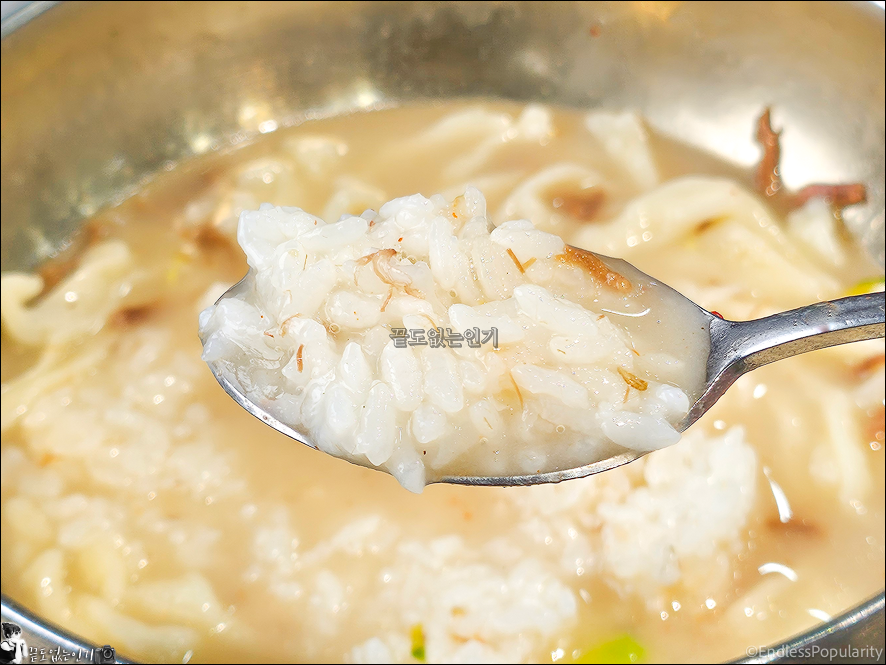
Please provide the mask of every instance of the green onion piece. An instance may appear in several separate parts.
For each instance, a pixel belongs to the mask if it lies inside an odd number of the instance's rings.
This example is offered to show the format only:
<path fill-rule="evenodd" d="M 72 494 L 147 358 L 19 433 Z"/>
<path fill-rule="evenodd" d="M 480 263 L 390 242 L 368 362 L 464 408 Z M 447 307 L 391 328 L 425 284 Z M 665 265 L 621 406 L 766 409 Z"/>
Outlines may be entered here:
<path fill-rule="evenodd" d="M 645 656 L 645 650 L 632 636 L 625 634 L 591 648 L 582 652 L 574 662 L 582 664 L 609 663 L 623 663 L 628 664 L 642 662 Z"/>
<path fill-rule="evenodd" d="M 416 624 L 411 629 L 411 655 L 417 660 L 424 663 L 426 658 L 425 647 L 425 636 L 423 630 L 422 624 Z"/>
<path fill-rule="evenodd" d="M 875 292 L 883 290 L 884 282 L 884 277 L 882 276 L 877 277 L 861 281 L 848 291 L 847 295 L 861 295 Z"/>

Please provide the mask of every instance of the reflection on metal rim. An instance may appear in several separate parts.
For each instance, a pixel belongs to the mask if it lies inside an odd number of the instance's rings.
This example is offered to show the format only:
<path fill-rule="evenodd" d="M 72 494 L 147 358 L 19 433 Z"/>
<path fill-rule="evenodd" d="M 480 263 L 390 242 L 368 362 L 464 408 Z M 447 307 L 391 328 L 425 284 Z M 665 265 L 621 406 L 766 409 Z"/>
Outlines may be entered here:
<path fill-rule="evenodd" d="M 781 644 L 761 649 L 752 655 L 749 650 L 745 657 L 735 662 L 748 663 L 771 663 L 786 660 L 797 660 L 797 656 L 792 654 L 802 654 L 804 649 L 810 649 L 815 646 L 821 649 L 854 647 L 859 649 L 872 646 L 881 647 L 883 643 L 884 628 L 883 623 L 886 598 L 883 592 L 828 622 L 799 635 Z M 810 660 L 808 655 L 805 660 Z"/>

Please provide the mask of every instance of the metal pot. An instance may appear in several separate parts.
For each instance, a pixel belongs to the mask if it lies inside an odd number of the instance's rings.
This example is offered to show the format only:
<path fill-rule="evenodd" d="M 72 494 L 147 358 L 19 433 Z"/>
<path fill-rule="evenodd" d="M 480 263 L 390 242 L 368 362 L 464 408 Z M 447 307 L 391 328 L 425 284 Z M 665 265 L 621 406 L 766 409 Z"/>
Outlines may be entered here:
<path fill-rule="evenodd" d="M 787 127 L 782 174 L 789 187 L 813 181 L 865 181 L 869 187 L 869 204 L 850 211 L 849 226 L 884 263 L 884 15 L 882 3 L 534 2 L 42 3 L 30 5 L 2 23 L 2 270 L 30 268 L 52 254 L 87 216 L 126 197 L 170 164 L 243 142 L 272 126 L 282 128 L 313 117 L 421 99 L 481 96 L 542 101 L 579 107 L 627 107 L 639 109 L 656 129 L 744 166 L 758 159 L 749 129 L 762 104 L 773 104 Z M 757 663 L 788 657 L 800 647 L 883 646 L 885 596 L 881 593 L 825 625 L 754 656 Z M 2 618 L 22 625 L 31 645 L 89 648 L 81 641 L 3 597 Z"/>

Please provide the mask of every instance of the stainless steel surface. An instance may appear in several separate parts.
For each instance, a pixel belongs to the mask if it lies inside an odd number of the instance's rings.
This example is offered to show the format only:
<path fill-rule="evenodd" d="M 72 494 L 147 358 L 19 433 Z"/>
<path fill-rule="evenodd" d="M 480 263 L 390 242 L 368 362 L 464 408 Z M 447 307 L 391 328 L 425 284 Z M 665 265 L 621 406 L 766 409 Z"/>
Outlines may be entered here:
<path fill-rule="evenodd" d="M 38 3 L 3 23 L 0 141 L 0 268 L 31 267 L 56 252 L 87 215 L 134 192 L 153 174 L 198 154 L 235 148 L 254 137 L 272 120 L 280 129 L 320 115 L 369 109 L 416 99 L 485 95 L 579 106 L 633 107 L 645 114 L 653 128 L 747 167 L 759 157 L 751 128 L 761 105 L 773 105 L 775 124 L 784 128 L 782 174 L 791 189 L 809 182 L 865 181 L 870 193 L 868 205 L 851 210 L 849 222 L 883 264 L 884 136 L 884 24 L 882 7 L 864 2 L 683 3 L 679 2 L 567 3 L 458 2 L 286 3 L 78 3 Z M 826 626 L 827 640 L 883 645 L 883 594 Z M 786 643 L 822 642 L 820 630 Z"/>
<path fill-rule="evenodd" d="M 796 355 L 841 344 L 884 337 L 884 293 L 877 293 L 849 297 L 815 304 L 755 320 L 742 322 L 723 320 L 713 316 L 710 326 L 711 350 L 707 364 L 707 384 L 705 390 L 692 407 L 681 425 L 681 431 L 687 429 L 709 409 L 740 376 L 761 366 Z"/>
<path fill-rule="evenodd" d="M 11 599 L 4 596 L 2 603 L 2 620 L 16 624 L 22 628 L 22 635 L 29 649 L 36 649 L 38 653 L 42 649 L 49 650 L 60 649 L 69 654 L 77 654 L 74 658 L 70 658 L 65 662 L 94 662 L 93 650 L 99 645 L 92 645 L 62 628 L 46 621 L 36 616 L 31 612 Z M 118 653 L 115 659 L 117 663 L 125 663 L 130 661 Z"/>
<path fill-rule="evenodd" d="M 835 617 L 817 627 L 782 644 L 767 648 L 748 650 L 746 657 L 738 662 L 751 663 L 807 663 L 811 662 L 832 663 L 853 663 L 884 662 L 884 636 L 882 619 L 886 602 L 884 594 L 879 595 L 843 614 Z M 861 647 L 866 645 L 875 646 L 880 649 L 880 657 L 851 657 L 839 652 L 849 646 Z M 835 656 L 825 656 L 823 650 L 834 650 Z"/>

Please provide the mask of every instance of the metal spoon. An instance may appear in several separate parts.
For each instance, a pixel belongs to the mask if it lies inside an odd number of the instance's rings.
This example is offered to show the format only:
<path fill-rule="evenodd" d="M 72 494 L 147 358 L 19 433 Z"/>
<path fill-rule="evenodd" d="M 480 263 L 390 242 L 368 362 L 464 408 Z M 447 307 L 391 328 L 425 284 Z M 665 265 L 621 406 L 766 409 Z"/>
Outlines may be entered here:
<path fill-rule="evenodd" d="M 831 301 L 822 302 L 751 321 L 729 321 L 721 318 L 687 300 L 706 317 L 710 334 L 710 352 L 707 360 L 705 384 L 698 398 L 677 428 L 681 432 L 685 431 L 707 411 L 741 375 L 764 365 L 810 351 L 847 343 L 884 337 L 884 292 L 846 297 Z M 648 453 L 629 450 L 612 457 L 570 469 L 534 474 L 495 477 L 485 476 L 445 476 L 433 482 L 480 486 L 521 486 L 557 482 L 597 474 L 636 460 Z M 269 414 L 253 402 L 226 376 L 217 363 L 209 362 L 210 369 L 224 390 L 244 409 L 278 431 L 313 448 L 317 448 L 307 437 Z M 238 292 L 245 284 L 245 277 L 221 296 L 220 300 Z M 610 264 L 625 264 L 620 260 L 600 257 Z M 670 288 L 660 282 L 656 282 L 663 288 Z"/>

